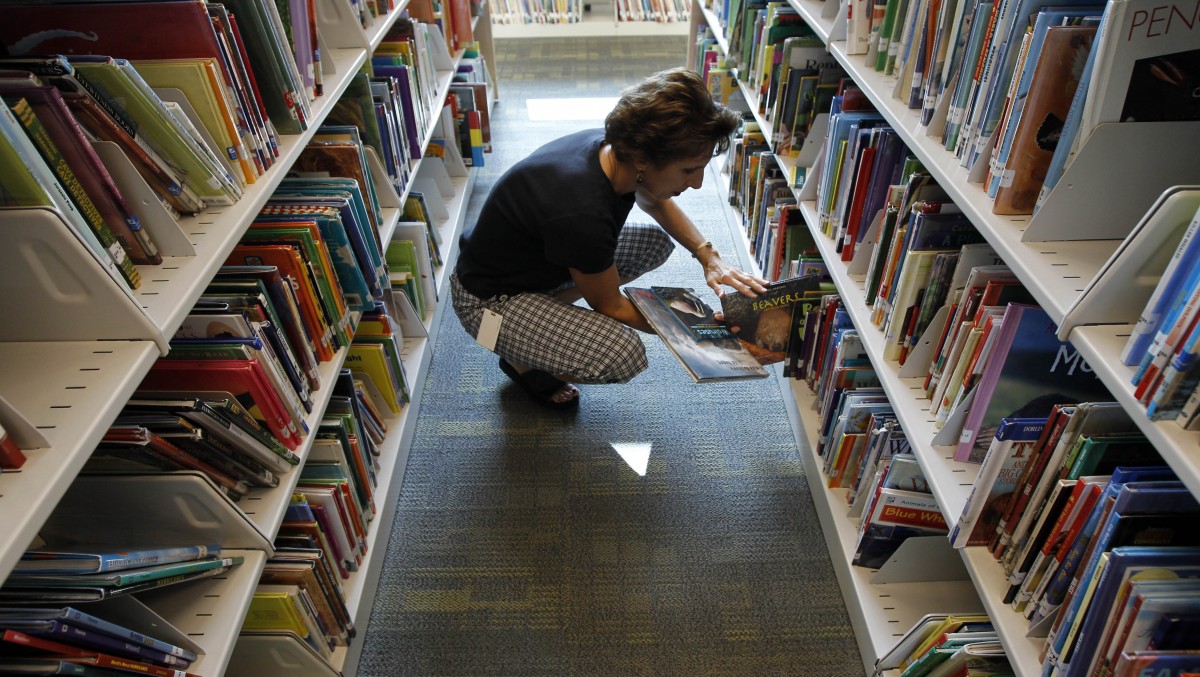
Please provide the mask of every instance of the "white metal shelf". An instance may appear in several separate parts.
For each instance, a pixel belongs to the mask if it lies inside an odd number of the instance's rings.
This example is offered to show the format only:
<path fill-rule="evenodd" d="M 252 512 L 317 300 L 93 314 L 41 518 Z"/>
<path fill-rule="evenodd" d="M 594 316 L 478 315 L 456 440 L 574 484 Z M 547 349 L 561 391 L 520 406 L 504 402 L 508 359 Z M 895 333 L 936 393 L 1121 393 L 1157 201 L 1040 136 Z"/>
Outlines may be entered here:
<path fill-rule="evenodd" d="M 223 555 L 239 555 L 245 558 L 243 563 L 216 577 L 178 584 L 138 595 L 141 601 L 204 649 L 204 654 L 187 669 L 189 673 L 215 677 L 224 673 L 232 654 L 236 639 L 267 557 L 265 552 L 254 550 L 222 550 Z"/>
<path fill-rule="evenodd" d="M 861 55 L 847 55 L 844 41 L 829 44 L 830 51 L 935 179 L 1024 283 L 1038 302 L 1056 323 L 1060 323 L 1068 310 L 1120 244 L 1120 240 L 1078 240 L 1067 242 L 1022 242 L 1022 235 L 1029 223 L 1030 215 L 1008 216 L 996 215 L 991 212 L 993 201 L 979 183 L 969 183 L 969 171 L 959 164 L 959 159 L 945 149 L 937 139 L 926 135 L 926 128 L 921 125 L 919 111 L 909 109 L 891 95 L 897 78 L 880 74 L 865 64 Z"/>
<path fill-rule="evenodd" d="M 982 611 L 983 607 L 970 580 L 880 583 L 873 582 L 877 570 L 851 565 L 858 536 L 856 525 L 847 515 L 847 489 L 831 489 L 826 486 L 821 470 L 822 460 L 815 452 L 814 435 L 821 425 L 812 406 L 812 395 L 803 381 L 780 378 L 786 401 L 799 421 L 794 424 L 806 476 L 837 577 L 858 642 L 867 674 L 871 674 L 876 661 L 890 650 L 924 613 L 937 612 L 969 613 Z M 800 437 L 800 430 L 808 433 L 806 438 Z"/>
<path fill-rule="evenodd" d="M 4 517 L 5 528 L 0 530 L 0 580 L 5 579 L 92 452 L 115 417 L 159 354 L 156 344 L 144 341 L 0 343 L 0 394 L 45 437 L 50 447 L 25 451 L 27 460 L 18 471 L 0 473 L 0 512 Z"/>
<path fill-rule="evenodd" d="M 1193 494 L 1200 497 L 1200 432 L 1186 430 L 1173 421 L 1152 421 L 1146 415 L 1144 406 L 1134 398 L 1132 380 L 1135 369 L 1122 363 L 1119 357 L 1131 330 L 1129 325 L 1076 326 L 1070 337 L 1073 345 L 1077 348 L 1114 397 L 1130 415 L 1140 429 L 1153 444 L 1163 459 L 1175 472 Z"/>
<path fill-rule="evenodd" d="M 888 652 L 923 614 L 935 612 L 981 612 L 984 608 L 970 580 L 909 581 L 881 583 L 876 580 L 876 570 L 851 565 L 857 541 L 857 527 L 847 514 L 846 489 L 829 489 L 823 480 L 821 458 L 816 455 L 815 436 L 820 427 L 812 396 L 802 381 L 786 379 L 776 373 L 783 395 L 821 527 L 867 674 L 872 674 L 875 662 Z M 726 203 L 727 223 L 741 258 L 749 268 L 754 268 L 748 242 L 737 209 L 727 205 L 725 192 L 729 176 L 719 171 L 725 158 L 717 158 L 709 165 L 719 178 L 718 189 Z M 914 553 L 918 558 L 927 555 L 918 549 Z M 939 563 L 931 562 L 931 571 Z M 978 469 L 972 468 L 972 478 Z"/>

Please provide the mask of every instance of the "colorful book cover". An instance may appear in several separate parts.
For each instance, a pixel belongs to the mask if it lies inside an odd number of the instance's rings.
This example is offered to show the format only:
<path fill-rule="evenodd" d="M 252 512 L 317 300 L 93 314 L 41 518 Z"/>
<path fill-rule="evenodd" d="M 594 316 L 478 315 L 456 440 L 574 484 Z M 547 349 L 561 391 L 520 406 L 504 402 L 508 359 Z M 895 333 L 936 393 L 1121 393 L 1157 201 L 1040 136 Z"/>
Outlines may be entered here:
<path fill-rule="evenodd" d="M 193 545 L 174 547 L 125 548 L 119 550 L 74 546 L 67 548 L 40 548 L 27 550 L 13 568 L 13 573 L 47 573 L 54 574 L 77 573 L 96 573 L 142 567 L 159 564 L 202 559 L 219 553 L 220 545 Z"/>
<path fill-rule="evenodd" d="M 957 548 L 987 544 L 995 532 L 1000 519 L 1009 503 L 1014 500 L 1018 481 L 1029 458 L 1030 451 L 1041 435 L 1046 422 L 1044 418 L 1006 418 L 1001 421 L 985 455 L 977 477 L 958 521 L 950 533 L 951 543 Z"/>
<path fill-rule="evenodd" d="M 853 555 L 852 564 L 869 568 L 881 568 L 906 539 L 916 536 L 945 534 L 948 528 L 934 495 L 894 489 L 880 489 L 872 509 L 866 520 Z"/>
<path fill-rule="evenodd" d="M 819 297 L 822 287 L 822 276 L 817 273 L 778 281 L 767 285 L 767 290 L 753 298 L 734 292 L 726 292 L 720 299 L 724 321 L 732 330 L 744 347 L 749 350 L 763 365 L 782 361 L 786 356 L 788 346 L 793 338 L 790 333 L 792 313 L 795 306 L 800 304 L 802 312 L 819 302 Z"/>
<path fill-rule="evenodd" d="M 1104 385 L 1070 342 L 1061 341 L 1056 337 L 1057 326 L 1041 307 L 1015 303 L 1008 306 L 997 341 L 975 388 L 974 400 L 967 414 L 955 455 L 956 461 L 982 462 L 989 441 L 1002 418 L 1047 416 L 1055 403 L 1095 401 L 1108 401 L 1112 399 Z"/>
<path fill-rule="evenodd" d="M 707 341 L 697 342 L 678 320 L 676 316 L 650 288 L 625 287 L 625 292 L 647 321 L 696 382 L 765 378 L 769 374 L 753 355 L 738 342 L 730 341 Z"/>

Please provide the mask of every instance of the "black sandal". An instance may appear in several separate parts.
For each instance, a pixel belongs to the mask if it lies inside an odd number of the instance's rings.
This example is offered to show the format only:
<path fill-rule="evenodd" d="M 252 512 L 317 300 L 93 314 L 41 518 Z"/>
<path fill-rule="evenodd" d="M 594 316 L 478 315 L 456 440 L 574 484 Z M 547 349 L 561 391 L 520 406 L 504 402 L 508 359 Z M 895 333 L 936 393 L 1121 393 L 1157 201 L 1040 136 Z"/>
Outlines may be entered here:
<path fill-rule="evenodd" d="M 577 407 L 579 402 L 578 394 L 569 400 L 559 402 L 554 400 L 553 396 L 561 389 L 565 382 L 542 370 L 532 369 L 524 373 L 520 373 L 510 364 L 504 358 L 500 358 L 499 363 L 500 369 L 511 379 L 522 388 L 531 399 L 540 405 L 548 408 L 561 410 Z"/>

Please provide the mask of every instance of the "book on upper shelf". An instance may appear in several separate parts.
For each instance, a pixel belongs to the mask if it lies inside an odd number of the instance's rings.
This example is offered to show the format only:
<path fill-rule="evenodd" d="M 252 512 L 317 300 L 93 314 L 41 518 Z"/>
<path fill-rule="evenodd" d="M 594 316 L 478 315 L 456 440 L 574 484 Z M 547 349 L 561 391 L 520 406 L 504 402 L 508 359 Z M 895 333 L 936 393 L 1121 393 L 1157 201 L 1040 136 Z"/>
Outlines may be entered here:
<path fill-rule="evenodd" d="M 852 560 L 852 565 L 873 568 L 881 568 L 906 539 L 913 537 L 946 534 L 948 529 L 934 495 L 897 489 L 881 488 L 869 512 L 864 510 L 865 517 Z"/>
<path fill-rule="evenodd" d="M 635 306 L 696 382 L 764 378 L 769 374 L 753 355 L 736 340 L 726 339 L 697 341 L 692 333 L 679 318 L 677 310 L 692 315 L 703 325 L 711 325 L 715 323 L 712 309 L 689 288 L 654 287 L 650 288 L 625 287 L 625 292 Z"/>
<path fill-rule="evenodd" d="M 1095 63 L 1083 107 L 1078 138 L 1083 143 L 1098 124 L 1112 122 L 1134 122 L 1200 120 L 1200 107 L 1196 103 L 1194 87 L 1186 77 L 1200 69 L 1200 23 L 1196 22 L 1196 6 L 1161 4 L 1144 0 L 1109 0 L 1097 34 Z"/>

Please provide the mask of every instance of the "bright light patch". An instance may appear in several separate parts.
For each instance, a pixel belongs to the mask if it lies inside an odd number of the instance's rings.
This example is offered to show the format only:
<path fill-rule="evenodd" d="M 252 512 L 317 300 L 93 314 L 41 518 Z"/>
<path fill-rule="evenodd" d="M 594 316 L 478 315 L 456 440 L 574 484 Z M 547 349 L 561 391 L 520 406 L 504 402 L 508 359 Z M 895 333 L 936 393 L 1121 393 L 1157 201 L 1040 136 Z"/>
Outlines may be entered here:
<path fill-rule="evenodd" d="M 628 465 L 640 476 L 645 476 L 648 466 L 648 462 L 651 450 L 651 443 L 611 443 L 611 445 Z"/>
<path fill-rule="evenodd" d="M 603 120 L 612 109 L 617 101 L 617 97 L 601 97 L 603 98 L 530 99 L 526 100 L 529 120 Z"/>

